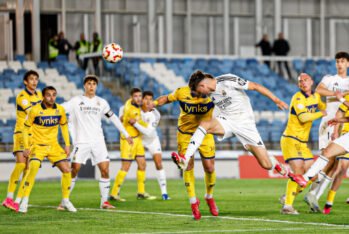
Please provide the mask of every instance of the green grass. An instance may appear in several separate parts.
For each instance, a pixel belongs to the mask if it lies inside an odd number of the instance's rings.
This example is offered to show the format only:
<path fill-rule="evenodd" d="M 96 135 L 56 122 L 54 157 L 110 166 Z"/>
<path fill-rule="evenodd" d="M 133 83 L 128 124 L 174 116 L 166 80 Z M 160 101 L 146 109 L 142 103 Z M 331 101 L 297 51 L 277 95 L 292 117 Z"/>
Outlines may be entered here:
<path fill-rule="evenodd" d="M 135 199 L 136 189 L 136 181 L 127 180 L 122 189 L 122 196 L 128 200 L 124 203 L 116 203 L 117 210 L 112 212 L 98 210 L 99 204 L 99 190 L 97 181 L 78 181 L 71 197 L 73 204 L 78 208 L 94 208 L 80 210 L 76 213 L 60 212 L 46 206 L 57 206 L 60 201 L 60 181 L 38 181 L 33 190 L 30 202 L 35 207 L 30 207 L 27 214 L 14 213 L 2 207 L 0 209 L 0 233 L 120 233 L 169 233 L 173 232 L 182 233 L 217 233 L 221 232 L 276 233 L 349 233 L 349 226 L 344 227 L 339 225 L 349 225 L 349 206 L 344 202 L 349 194 L 348 183 L 346 179 L 337 195 L 335 205 L 331 214 L 327 216 L 320 214 L 309 213 L 306 204 L 302 201 L 303 194 L 298 195 L 295 206 L 301 214 L 297 216 L 287 216 L 279 214 L 281 206 L 277 200 L 284 191 L 286 180 L 246 180 L 218 179 L 215 191 L 215 197 L 220 210 L 220 217 L 211 217 L 203 198 L 204 190 L 203 180 L 197 180 L 197 194 L 201 201 L 201 210 L 203 217 L 200 221 L 194 221 L 191 217 L 191 212 L 182 180 L 168 180 L 168 189 L 172 200 L 168 201 L 157 200 L 153 201 L 139 201 Z M 156 180 L 150 180 L 146 183 L 148 193 L 159 195 L 159 190 Z M 0 193 L 3 199 L 6 192 L 6 183 L 0 183 Z M 301 223 L 281 223 L 276 220 L 282 220 Z M 334 225 L 325 227 L 325 223 Z M 319 225 L 310 225 L 315 222 Z M 325 203 L 322 198 L 321 204 Z"/>

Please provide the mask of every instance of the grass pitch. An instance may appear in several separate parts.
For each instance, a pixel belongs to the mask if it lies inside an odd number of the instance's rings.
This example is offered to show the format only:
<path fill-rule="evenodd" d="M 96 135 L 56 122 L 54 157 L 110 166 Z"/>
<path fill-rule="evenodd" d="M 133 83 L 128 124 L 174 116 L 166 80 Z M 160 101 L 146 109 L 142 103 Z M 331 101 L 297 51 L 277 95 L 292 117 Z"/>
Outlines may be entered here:
<path fill-rule="evenodd" d="M 338 192 L 332 213 L 328 215 L 308 213 L 308 208 L 303 201 L 303 193 L 296 198 L 295 207 L 301 214 L 297 216 L 280 215 L 281 206 L 277 200 L 284 192 L 286 180 L 246 180 L 218 179 L 215 190 L 215 198 L 220 210 L 220 217 L 211 216 L 203 198 L 204 190 L 203 180 L 197 180 L 196 188 L 198 196 L 201 201 L 200 209 L 203 216 L 200 221 L 194 221 L 191 216 L 191 211 L 182 180 L 168 180 L 168 190 L 172 200 L 164 201 L 159 198 L 154 201 L 144 201 L 136 200 L 136 181 L 127 180 L 122 189 L 122 196 L 128 200 L 123 203 L 113 203 L 118 208 L 114 211 L 99 210 L 99 190 L 97 181 L 78 181 L 71 197 L 72 202 L 78 209 L 77 213 L 62 212 L 54 210 L 60 201 L 60 181 L 39 181 L 35 184 L 30 201 L 31 206 L 26 214 L 14 213 L 2 207 L 0 209 L 0 233 L 109 233 L 243 233 L 323 233 L 327 232 L 334 233 L 349 233 L 349 205 L 344 202 L 349 194 L 349 183 L 346 179 Z M 161 195 L 156 180 L 148 180 L 146 185 L 147 191 L 153 195 Z M 5 197 L 7 183 L 0 183 L 1 200 Z M 324 204 L 325 195 L 320 204 Z"/>

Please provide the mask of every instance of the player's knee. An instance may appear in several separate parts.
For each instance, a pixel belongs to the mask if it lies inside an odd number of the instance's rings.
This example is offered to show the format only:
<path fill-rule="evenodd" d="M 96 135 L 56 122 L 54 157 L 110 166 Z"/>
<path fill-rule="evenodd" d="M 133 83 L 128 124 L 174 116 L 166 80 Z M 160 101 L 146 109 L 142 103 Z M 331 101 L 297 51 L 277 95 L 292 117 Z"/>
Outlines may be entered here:
<path fill-rule="evenodd" d="M 331 150 L 330 150 L 327 148 L 326 148 L 322 150 L 322 156 L 327 158 L 331 158 L 332 154 L 331 156 Z"/>
<path fill-rule="evenodd" d="M 109 178 L 109 170 L 108 169 L 104 169 L 102 170 L 101 171 L 101 177 L 104 178 Z"/>
<path fill-rule="evenodd" d="M 212 174 L 215 170 L 214 166 L 208 166 L 204 168 L 205 173 Z"/>
<path fill-rule="evenodd" d="M 163 168 L 161 161 L 160 163 L 155 163 L 156 169 L 158 170 L 162 170 Z"/>

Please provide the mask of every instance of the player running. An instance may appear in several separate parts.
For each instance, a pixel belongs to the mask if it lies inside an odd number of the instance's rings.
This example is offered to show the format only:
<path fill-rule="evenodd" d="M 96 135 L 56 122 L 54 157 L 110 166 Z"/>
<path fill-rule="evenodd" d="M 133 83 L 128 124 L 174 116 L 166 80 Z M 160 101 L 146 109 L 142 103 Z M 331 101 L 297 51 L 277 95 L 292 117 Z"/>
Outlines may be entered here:
<path fill-rule="evenodd" d="M 157 197 L 152 196 L 145 192 L 145 182 L 146 176 L 145 171 L 146 167 L 145 154 L 141 133 L 138 129 L 133 126 L 137 121 L 141 126 L 147 127 L 147 123 L 144 122 L 141 118 L 141 110 L 140 108 L 142 100 L 142 91 L 137 88 L 133 88 L 130 93 L 132 97 L 125 104 L 123 118 L 123 125 L 129 133 L 133 140 L 133 145 L 128 144 L 125 138 L 125 134 L 121 135 L 120 145 L 121 157 L 121 167 L 116 176 L 112 190 L 110 194 L 110 200 L 123 201 L 126 200 L 120 197 L 120 190 L 126 176 L 133 161 L 136 160 L 138 166 L 137 173 L 137 184 L 138 186 L 137 199 L 144 200 L 153 200 Z"/>
<path fill-rule="evenodd" d="M 271 170 L 275 169 L 279 174 L 286 175 L 287 173 L 276 159 L 268 153 L 260 136 L 256 127 L 252 108 L 248 97 L 244 90 L 255 90 L 269 98 L 282 110 L 288 109 L 288 105 L 276 97 L 271 91 L 259 84 L 245 80 L 233 74 L 227 74 L 215 78 L 211 75 L 197 71 L 190 77 L 190 87 L 191 91 L 200 96 L 205 95 L 209 95 L 212 99 L 215 107 L 219 109 L 219 113 L 217 117 L 200 121 L 200 125 L 190 139 L 190 143 L 184 155 L 175 155 L 175 163 L 185 170 L 193 159 L 193 156 L 198 148 L 202 145 L 204 138 L 209 134 L 219 135 L 218 140 L 223 140 L 236 135 L 245 148 L 254 155 L 259 163 L 264 169 Z"/>
<path fill-rule="evenodd" d="M 155 164 L 156 169 L 158 173 L 157 179 L 159 184 L 163 200 L 169 200 L 170 198 L 168 195 L 167 191 L 166 174 L 163 168 L 162 163 L 162 152 L 160 140 L 158 135 L 156 129 L 159 123 L 161 116 L 158 110 L 152 107 L 153 100 L 154 94 L 150 91 L 144 91 L 142 95 L 142 101 L 141 112 L 142 120 L 147 123 L 147 127 L 143 127 L 140 123 L 134 123 L 134 127 L 136 128 L 143 134 L 142 139 L 144 147 L 147 149 L 152 156 Z M 122 120 L 123 114 L 124 106 L 120 107 L 119 116 Z M 134 119 L 132 122 L 136 122 Z"/>
<path fill-rule="evenodd" d="M 312 92 L 313 79 L 307 74 L 303 73 L 298 76 L 298 85 L 300 89 L 292 98 L 287 126 L 281 138 L 281 148 L 284 159 L 294 173 L 298 174 L 302 174 L 310 167 L 313 162 L 313 155 L 307 144 L 313 121 L 326 115 L 326 110 L 325 112 L 326 104 L 322 102 L 319 94 Z M 290 179 L 288 179 L 286 190 L 286 196 L 281 213 L 284 214 L 299 215 L 298 211 L 294 209 L 293 204 L 296 195 L 303 190 L 301 189 L 298 184 Z"/>
<path fill-rule="evenodd" d="M 42 98 L 41 92 L 36 90 L 39 80 L 39 75 L 36 71 L 30 70 L 24 74 L 23 80 L 25 87 L 16 97 L 16 123 L 13 137 L 14 141 L 13 148 L 13 153 L 16 158 L 16 163 L 10 177 L 7 192 L 7 196 L 2 205 L 7 208 L 14 210 L 16 209 L 15 202 L 19 204 L 19 200 L 15 201 L 13 200 L 15 191 L 21 175 L 22 173 L 22 180 L 19 187 L 24 187 L 24 177 L 27 172 L 26 168 L 28 163 L 27 158 L 23 154 L 24 147 L 23 140 L 23 131 L 25 119 L 31 107 L 35 106 L 36 104 L 41 102 Z M 24 194 L 19 194 L 21 198 Z"/>
<path fill-rule="evenodd" d="M 120 132 L 126 136 L 125 140 L 126 144 L 132 144 L 132 140 L 120 121 L 110 108 L 108 102 L 104 99 L 96 95 L 96 91 L 99 80 L 97 76 L 93 75 L 87 75 L 84 79 L 84 87 L 85 91 L 84 95 L 77 96 L 62 104 L 66 111 L 66 112 L 70 114 L 70 119 L 72 127 L 70 130 L 73 137 L 74 148 L 70 156 L 72 160 L 72 182 L 70 191 L 72 192 L 76 182 L 78 173 L 81 167 L 81 164 L 85 164 L 88 159 L 91 159 L 92 165 L 97 165 L 100 171 L 101 175 L 99 182 L 100 196 L 101 194 L 100 208 L 105 209 L 111 209 L 115 208 L 108 201 L 110 187 L 109 166 L 110 162 L 102 128 L 102 117 L 104 116 L 110 120 Z M 60 205 L 57 209 L 61 209 Z"/>
<path fill-rule="evenodd" d="M 192 80 L 190 80 L 189 85 L 179 88 L 169 95 L 161 96 L 153 103 L 159 106 L 176 101 L 178 101 L 180 105 L 180 114 L 178 120 L 177 134 L 178 154 L 184 154 L 190 142 L 191 137 L 201 120 L 210 120 L 213 112 L 214 105 L 210 97 L 198 95 L 189 88 L 192 86 Z M 216 174 L 214 166 L 215 150 L 215 144 L 213 135 L 209 134 L 203 138 L 203 143 L 199 148 L 201 159 L 205 174 L 205 189 L 206 187 L 205 199 L 213 216 L 218 216 L 218 208 L 213 197 L 213 192 L 216 180 Z M 199 209 L 200 201 L 196 198 L 195 187 L 194 162 L 192 159 L 187 168 L 184 170 L 183 175 L 184 181 L 189 198 L 194 219 L 198 220 L 202 217 Z"/>
<path fill-rule="evenodd" d="M 71 168 L 67 159 L 70 151 L 70 142 L 66 114 L 64 108 L 60 105 L 55 103 L 57 93 L 55 87 L 49 86 L 43 89 L 43 99 L 42 103 L 31 108 L 24 123 L 23 134 L 23 139 L 24 149 L 23 156 L 29 158 L 29 171 L 24 180 L 25 180 L 24 186 L 19 189 L 21 190 L 18 194 L 16 200 L 21 201 L 20 204 L 16 203 L 16 211 L 26 213 L 28 209 L 29 196 L 34 185 L 36 175 L 41 165 L 41 162 L 47 157 L 54 167 L 58 167 L 62 174 L 61 184 L 62 190 L 62 199 L 61 203 L 63 208 L 71 212 L 75 212 L 77 211 L 69 199 L 71 182 Z M 60 125 L 65 145 L 64 151 L 60 146 L 58 140 L 58 125 Z M 29 142 L 29 134 L 30 128 L 32 131 L 32 141 L 30 146 Z"/>
<path fill-rule="evenodd" d="M 335 55 L 337 74 L 335 75 L 328 75 L 323 78 L 321 82 L 316 89 L 316 92 L 322 96 L 326 96 L 326 111 L 328 115 L 322 119 L 319 128 L 319 148 L 321 151 L 328 146 L 331 141 L 331 136 L 333 135 L 334 127 L 327 124 L 329 120 L 334 118 L 338 109 L 340 102 L 336 95 L 349 91 L 349 79 L 347 76 L 347 69 L 349 66 L 349 54 L 346 52 L 339 52 Z M 337 166 L 333 166 L 337 160 L 338 162 L 343 160 L 342 159 L 336 160 L 334 157 L 331 161 L 317 176 L 316 182 L 312 184 L 310 191 L 305 198 L 309 203 L 311 209 L 316 212 L 320 212 L 321 211 L 318 204 L 318 200 L 324 192 L 328 186 L 333 180 L 334 171 Z M 341 183 L 335 179 L 334 186 Z"/>

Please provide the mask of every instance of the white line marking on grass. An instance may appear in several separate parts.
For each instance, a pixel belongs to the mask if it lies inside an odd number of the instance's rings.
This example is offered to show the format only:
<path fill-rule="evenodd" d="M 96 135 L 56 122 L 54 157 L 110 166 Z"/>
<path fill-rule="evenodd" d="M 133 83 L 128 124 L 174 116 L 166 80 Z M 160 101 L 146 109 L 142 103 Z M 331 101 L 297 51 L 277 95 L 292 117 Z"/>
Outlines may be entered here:
<path fill-rule="evenodd" d="M 255 218 L 251 217 L 251 218 L 240 217 L 222 216 L 216 216 L 218 217 L 210 216 L 202 216 L 202 218 L 227 219 L 225 220 L 247 221 L 267 222 L 272 223 L 298 224 L 300 225 L 321 226 L 332 227 L 345 228 L 345 229 L 349 228 L 349 225 L 335 224 L 328 223 L 310 222 L 291 221 L 287 220 L 275 220 L 271 219 Z M 166 216 L 179 217 L 192 218 L 192 215 L 178 214 L 173 213 L 151 212 L 138 211 L 122 210 L 103 209 L 93 208 L 77 208 L 78 210 L 93 211 L 108 212 L 119 213 L 140 214 L 145 215 L 143 214 L 156 215 Z M 46 206 L 34 205 L 30 205 L 30 207 L 45 208 L 52 208 L 56 209 L 58 207 L 54 206 Z"/>

